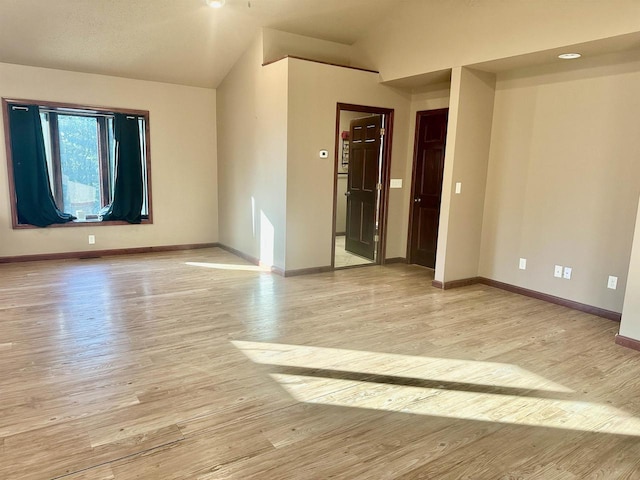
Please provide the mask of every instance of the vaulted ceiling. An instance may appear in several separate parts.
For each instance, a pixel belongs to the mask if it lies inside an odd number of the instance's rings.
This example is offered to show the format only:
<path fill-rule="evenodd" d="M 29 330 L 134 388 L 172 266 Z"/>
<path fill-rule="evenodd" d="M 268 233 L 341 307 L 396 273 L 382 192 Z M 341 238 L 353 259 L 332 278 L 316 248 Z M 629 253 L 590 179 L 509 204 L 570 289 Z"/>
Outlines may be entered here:
<path fill-rule="evenodd" d="M 318 38 L 351 44 L 363 36 L 404 0 L 229 0 L 222 9 L 206 7 L 204 0 L 0 0 L 0 62 L 37 66 L 205 87 L 216 87 L 261 28 L 268 27 Z"/>

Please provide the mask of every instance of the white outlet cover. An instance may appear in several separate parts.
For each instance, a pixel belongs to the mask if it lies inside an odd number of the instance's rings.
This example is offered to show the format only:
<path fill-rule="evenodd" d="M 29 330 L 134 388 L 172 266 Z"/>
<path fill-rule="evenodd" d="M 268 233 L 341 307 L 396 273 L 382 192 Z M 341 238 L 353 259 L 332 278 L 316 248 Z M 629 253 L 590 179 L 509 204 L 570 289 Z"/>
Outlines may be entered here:
<path fill-rule="evenodd" d="M 95 235 L 89 235 L 88 238 L 88 243 L 91 244 L 95 244 Z"/>
<path fill-rule="evenodd" d="M 519 269 L 524 270 L 526 270 L 526 266 L 527 260 L 524 258 L 520 258 L 519 261 Z"/>
<path fill-rule="evenodd" d="M 562 278 L 563 272 L 563 267 L 559 265 L 555 265 L 554 270 L 554 277 L 561 278 Z"/>
<path fill-rule="evenodd" d="M 563 278 L 566 279 L 571 279 L 572 272 L 572 268 L 570 267 L 564 267 Z"/>
<path fill-rule="evenodd" d="M 610 276 L 609 275 L 608 280 L 607 288 L 614 290 L 617 289 L 617 285 L 618 277 L 614 276 Z"/>
<path fill-rule="evenodd" d="M 456 194 L 460 194 L 461 192 L 461 182 L 456 182 L 455 187 L 455 192 Z"/>

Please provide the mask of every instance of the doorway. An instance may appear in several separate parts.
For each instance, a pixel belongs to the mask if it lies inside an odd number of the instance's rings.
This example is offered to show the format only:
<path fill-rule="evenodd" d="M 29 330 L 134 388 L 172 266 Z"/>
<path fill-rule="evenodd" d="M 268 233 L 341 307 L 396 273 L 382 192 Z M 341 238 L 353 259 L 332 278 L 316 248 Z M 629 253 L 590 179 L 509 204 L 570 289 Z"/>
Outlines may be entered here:
<path fill-rule="evenodd" d="M 390 155 L 391 136 L 393 121 L 393 110 L 380 108 L 339 103 L 337 107 L 334 188 L 334 205 L 332 259 L 332 268 L 346 268 L 384 263 L 385 233 Z"/>
<path fill-rule="evenodd" d="M 416 264 L 435 269 L 437 243 L 441 202 L 448 115 L 448 109 L 433 110 L 417 112 L 411 197 L 410 215 L 407 258 L 409 263 Z"/>

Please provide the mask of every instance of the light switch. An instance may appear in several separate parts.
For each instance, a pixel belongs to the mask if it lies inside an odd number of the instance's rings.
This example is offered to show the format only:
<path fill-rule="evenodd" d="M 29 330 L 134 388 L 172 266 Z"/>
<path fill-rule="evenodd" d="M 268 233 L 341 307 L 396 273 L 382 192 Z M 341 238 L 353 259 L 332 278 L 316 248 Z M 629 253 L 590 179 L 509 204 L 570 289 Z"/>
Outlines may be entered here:
<path fill-rule="evenodd" d="M 399 179 L 391 179 L 390 182 L 390 188 L 402 188 L 402 180 L 401 178 Z"/>
<path fill-rule="evenodd" d="M 563 267 L 559 265 L 555 265 L 554 272 L 554 277 L 561 278 L 562 278 L 563 272 Z"/>
<path fill-rule="evenodd" d="M 519 261 L 519 269 L 524 270 L 526 270 L 526 266 L 527 260 L 524 258 L 520 258 Z"/>
<path fill-rule="evenodd" d="M 614 276 L 610 276 L 609 275 L 608 280 L 607 288 L 615 290 L 616 288 L 617 290 L 617 285 L 618 277 Z"/>
<path fill-rule="evenodd" d="M 460 194 L 461 192 L 461 182 L 456 182 L 455 187 L 455 192 L 456 194 Z"/>
<path fill-rule="evenodd" d="M 572 268 L 570 267 L 564 267 L 563 278 L 566 279 L 571 279 L 572 272 Z"/>

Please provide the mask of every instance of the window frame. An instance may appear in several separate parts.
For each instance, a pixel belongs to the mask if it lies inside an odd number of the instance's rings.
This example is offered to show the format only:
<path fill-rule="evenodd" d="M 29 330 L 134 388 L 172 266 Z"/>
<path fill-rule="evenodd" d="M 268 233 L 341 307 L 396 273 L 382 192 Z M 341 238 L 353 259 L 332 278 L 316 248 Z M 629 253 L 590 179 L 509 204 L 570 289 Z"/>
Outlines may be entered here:
<path fill-rule="evenodd" d="M 9 119 L 9 109 L 15 105 L 35 105 L 52 110 L 60 110 L 60 113 L 69 114 L 68 109 L 80 110 L 84 113 L 109 114 L 121 113 L 122 114 L 143 117 L 145 122 L 144 143 L 146 174 L 143 175 L 146 184 L 147 208 L 148 214 L 142 218 L 141 224 L 153 224 L 150 139 L 150 130 L 149 111 L 143 110 L 116 108 L 36 100 L 8 98 L 2 97 L 2 104 L 6 155 L 10 200 L 12 229 L 36 229 L 40 227 L 28 224 L 18 223 L 17 206 L 17 199 L 15 190 Z M 125 221 L 105 221 L 88 219 L 83 221 L 74 220 L 70 222 L 50 225 L 46 228 L 63 228 L 89 226 L 101 226 L 132 225 Z M 59 149 L 57 136 L 52 136 L 52 150 L 55 148 Z M 54 162 L 59 161 L 59 155 L 52 156 Z M 98 163 L 100 169 L 104 160 L 99 158 Z M 99 134 L 98 143 L 104 140 Z M 101 183 L 103 176 L 101 171 Z"/>

